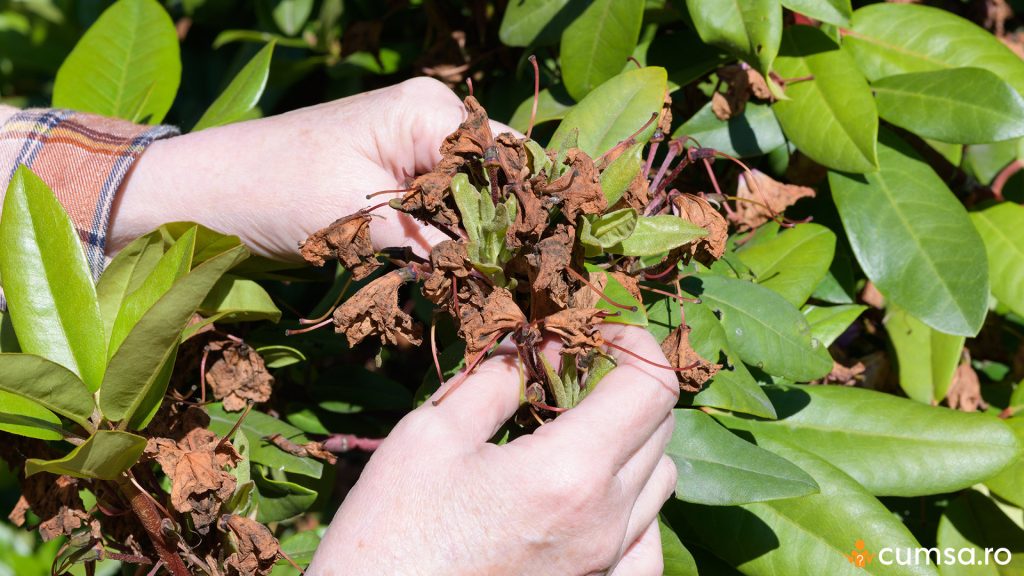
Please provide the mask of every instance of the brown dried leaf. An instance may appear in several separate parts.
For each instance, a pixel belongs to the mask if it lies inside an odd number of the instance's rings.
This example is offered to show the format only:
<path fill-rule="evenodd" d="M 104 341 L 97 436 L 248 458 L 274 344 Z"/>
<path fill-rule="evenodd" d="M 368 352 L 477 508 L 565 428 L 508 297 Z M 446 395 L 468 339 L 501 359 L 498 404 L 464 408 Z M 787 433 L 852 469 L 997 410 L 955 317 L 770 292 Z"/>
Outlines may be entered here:
<path fill-rule="evenodd" d="M 649 185 L 649 180 L 641 170 L 629 184 L 622 197 L 616 204 L 616 208 L 630 207 L 642 214 L 647 206 L 650 202 Z"/>
<path fill-rule="evenodd" d="M 737 115 L 741 114 L 745 105 L 745 101 L 737 101 L 720 92 L 715 92 L 712 96 L 711 102 L 712 104 L 712 111 L 719 120 L 726 121 Z"/>
<path fill-rule="evenodd" d="M 198 428 L 189 432 L 182 440 L 175 442 L 166 438 L 149 438 L 144 456 L 156 460 L 171 481 L 170 503 L 180 513 L 189 513 L 198 532 L 205 535 L 216 520 L 221 506 L 234 492 L 237 480 L 224 469 L 232 467 L 242 459 L 228 441 L 223 442 L 210 430 Z"/>
<path fill-rule="evenodd" d="M 947 394 L 946 401 L 950 408 L 967 412 L 975 412 L 980 409 L 987 409 L 987 403 L 982 399 L 980 380 L 971 363 L 969 352 L 965 349 L 963 353 L 961 362 L 954 373 L 953 379 Z"/>
<path fill-rule="evenodd" d="M 31 509 L 41 520 L 37 530 L 44 541 L 49 541 L 62 536 L 69 536 L 84 529 L 88 531 L 93 538 L 100 539 L 100 524 L 86 512 L 79 494 L 80 487 L 77 480 L 68 476 L 56 476 L 47 473 L 32 476 L 22 480 L 22 494 L 8 518 L 15 526 L 24 526 L 27 512 Z"/>
<path fill-rule="evenodd" d="M 671 332 L 662 343 L 661 347 L 663 352 L 674 368 L 687 368 L 676 373 L 681 389 L 688 392 L 697 392 L 720 370 L 721 366 L 706 360 L 694 351 L 689 341 L 689 326 L 679 326 Z"/>
<path fill-rule="evenodd" d="M 876 285 L 872 282 L 868 281 L 865 285 L 860 295 L 860 300 L 867 305 L 880 310 L 885 308 L 885 297 L 878 289 Z"/>
<path fill-rule="evenodd" d="M 570 167 L 562 176 L 549 184 L 541 182 L 541 186 L 538 190 L 542 196 L 549 196 L 558 200 L 561 204 L 561 209 L 568 222 L 575 223 L 578 214 L 599 214 L 604 212 L 607 207 L 607 202 L 601 188 L 599 175 L 592 159 L 580 149 L 572 148 L 567 153 L 564 163 Z"/>
<path fill-rule="evenodd" d="M 224 563 L 225 572 L 229 576 L 265 576 L 272 571 L 280 552 L 279 543 L 268 528 L 262 524 L 248 518 L 232 514 L 222 516 L 217 524 L 221 530 L 230 531 L 234 536 L 237 550 L 229 556 Z"/>
<path fill-rule="evenodd" d="M 412 317 L 398 306 L 398 289 L 410 278 L 406 269 L 393 271 L 372 281 L 347 300 L 336 310 L 333 317 L 337 332 L 345 334 L 350 346 L 355 346 L 365 338 L 374 334 L 379 335 L 381 343 L 395 345 L 401 340 L 418 346 L 422 341 L 422 331 L 420 326 L 413 321 Z"/>
<path fill-rule="evenodd" d="M 507 245 L 515 249 L 526 243 L 536 242 L 542 235 L 548 224 L 549 213 L 539 198 L 533 193 L 533 187 L 529 182 L 525 182 L 521 187 L 512 187 L 512 192 L 516 197 L 518 204 L 514 223 L 507 229 L 506 240 Z M 537 180 L 542 180 L 547 177 L 542 174 Z"/>
<path fill-rule="evenodd" d="M 467 96 L 463 102 L 467 112 L 467 118 L 462 122 L 457 130 L 446 138 L 440 149 L 442 157 L 456 155 L 467 159 L 484 156 L 486 149 L 493 145 L 494 140 L 486 112 L 476 99 L 472 96 Z"/>
<path fill-rule="evenodd" d="M 545 330 L 557 335 L 562 339 L 563 345 L 562 353 L 572 355 L 582 355 L 599 346 L 604 342 L 600 332 L 597 327 L 600 323 L 605 311 L 593 308 L 569 308 L 547 316 L 543 321 Z"/>
<path fill-rule="evenodd" d="M 467 361 L 473 359 L 492 344 L 499 335 L 513 330 L 526 323 L 526 318 L 509 291 L 500 287 L 494 289 L 487 297 L 482 308 L 464 305 L 460 307 L 460 323 L 459 334 L 466 342 L 466 354 Z"/>
<path fill-rule="evenodd" d="M 860 360 L 851 366 L 847 366 L 834 361 L 832 370 L 824 379 L 824 384 L 828 384 L 848 386 L 855 386 L 863 380 L 866 367 Z"/>
<path fill-rule="evenodd" d="M 339 219 L 330 225 L 314 233 L 300 245 L 300 252 L 306 261 L 316 266 L 323 266 L 326 258 L 336 258 L 351 272 L 354 280 L 364 279 L 381 265 L 375 255 L 370 236 L 370 222 L 372 217 L 368 214 L 357 213 Z"/>
<path fill-rule="evenodd" d="M 749 176 L 745 173 L 740 175 L 737 187 L 737 196 L 745 201 L 739 201 L 731 219 L 742 227 L 753 229 L 772 219 L 773 215 L 781 213 L 801 198 L 815 197 L 816 193 L 812 188 L 785 184 L 777 181 L 757 170 L 752 170 L 753 184 L 748 182 Z"/>
<path fill-rule="evenodd" d="M 593 287 L 582 284 L 572 292 L 569 302 L 569 308 L 595 308 L 600 299 L 597 291 L 603 291 L 608 281 L 608 275 L 604 272 L 586 272 L 584 275 Z"/>
<path fill-rule="evenodd" d="M 673 203 L 678 210 L 681 217 L 708 230 L 708 235 L 684 247 L 691 257 L 704 265 L 709 266 L 724 254 L 728 237 L 728 224 L 724 217 L 703 198 L 690 194 L 684 194 L 674 198 Z"/>
<path fill-rule="evenodd" d="M 244 343 L 240 344 L 230 340 L 224 340 L 217 345 L 222 351 L 222 357 L 216 361 L 206 373 L 206 379 L 215 398 L 223 401 L 224 410 L 231 412 L 243 410 L 249 403 L 258 403 L 267 402 L 271 396 L 274 379 L 266 369 L 263 358 L 254 350 Z"/>
<path fill-rule="evenodd" d="M 454 308 L 451 293 L 452 279 L 465 279 L 472 271 L 467 249 L 465 244 L 451 240 L 445 240 L 434 246 L 431 251 L 430 258 L 432 271 L 424 283 L 422 291 L 425 296 L 435 304 L 445 306 L 452 312 Z"/>
<path fill-rule="evenodd" d="M 536 317 L 542 317 L 553 311 L 565 308 L 568 304 L 572 286 L 564 271 L 572 264 L 575 229 L 559 223 L 551 235 L 536 244 L 533 252 L 525 256 L 529 267 L 530 287 L 533 293 L 532 314 Z"/>
<path fill-rule="evenodd" d="M 459 221 L 458 214 L 446 201 L 450 194 L 450 188 L 452 177 L 458 167 L 458 157 L 446 157 L 434 170 L 418 177 L 414 180 L 409 191 L 400 199 L 392 200 L 389 204 L 392 208 L 409 214 L 423 221 L 436 223 L 444 227 L 452 228 L 458 225 Z"/>

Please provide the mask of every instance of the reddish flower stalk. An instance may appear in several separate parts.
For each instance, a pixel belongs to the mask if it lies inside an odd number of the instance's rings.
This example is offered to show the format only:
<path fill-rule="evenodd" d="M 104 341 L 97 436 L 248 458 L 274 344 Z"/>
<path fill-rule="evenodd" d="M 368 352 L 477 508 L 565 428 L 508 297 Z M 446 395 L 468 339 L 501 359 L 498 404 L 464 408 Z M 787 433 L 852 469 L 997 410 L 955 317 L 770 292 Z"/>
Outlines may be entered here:
<path fill-rule="evenodd" d="M 531 54 L 528 59 L 533 67 L 534 73 L 534 95 L 528 129 L 525 135 L 527 139 L 530 139 L 535 123 L 539 102 L 539 87 L 540 79 L 539 66 L 535 55 Z"/>
<path fill-rule="evenodd" d="M 301 318 L 298 320 L 299 324 L 306 326 L 319 323 L 331 316 L 332 314 L 346 294 L 348 289 L 353 281 L 353 276 L 349 275 L 348 279 L 335 299 L 324 314 L 316 318 L 311 319 Z"/>
<path fill-rule="evenodd" d="M 367 199 L 371 199 L 378 196 L 386 194 L 406 193 L 411 191 L 415 188 L 406 188 L 404 189 L 383 190 L 368 194 L 364 197 Z"/>
<path fill-rule="evenodd" d="M 484 357 L 489 352 L 491 348 L 504 334 L 499 332 L 493 336 L 487 344 L 469 364 L 465 370 L 460 374 L 458 380 L 454 381 L 449 388 L 437 399 L 432 401 L 432 406 L 437 406 L 465 381 L 470 373 L 471 373 Z"/>
<path fill-rule="evenodd" d="M 700 303 L 702 302 L 700 298 L 690 298 L 675 294 L 655 288 L 642 285 L 637 286 L 642 290 L 658 294 L 673 298 L 682 303 Z"/>
<path fill-rule="evenodd" d="M 566 268 L 567 271 L 576 279 L 587 286 L 598 295 L 601 299 L 618 308 L 634 312 L 638 311 L 638 307 L 634 305 L 629 306 L 616 302 L 606 295 L 599 289 L 577 272 L 571 268 Z"/>
<path fill-rule="evenodd" d="M 694 368 L 699 365 L 699 362 L 695 362 L 687 366 L 679 368 L 654 362 L 643 357 L 625 348 L 613 343 L 605 341 L 604 344 L 613 349 L 631 356 L 643 362 L 656 367 L 676 372 L 683 372 Z"/>
<path fill-rule="evenodd" d="M 332 322 L 333 322 L 333 318 L 328 318 L 316 324 L 300 329 L 289 329 L 285 330 L 285 335 L 290 336 L 310 332 L 316 330 L 325 326 Z"/>

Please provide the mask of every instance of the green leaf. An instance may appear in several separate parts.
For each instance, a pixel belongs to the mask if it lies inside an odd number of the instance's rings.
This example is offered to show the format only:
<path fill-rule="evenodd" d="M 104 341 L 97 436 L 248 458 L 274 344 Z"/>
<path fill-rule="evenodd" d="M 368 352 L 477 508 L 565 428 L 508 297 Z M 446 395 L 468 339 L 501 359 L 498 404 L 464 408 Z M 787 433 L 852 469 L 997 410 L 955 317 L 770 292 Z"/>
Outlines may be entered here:
<path fill-rule="evenodd" d="M 716 48 L 703 43 L 695 32 L 689 29 L 662 28 L 655 36 L 647 50 L 647 65 L 666 67 L 668 71 L 669 89 L 673 92 L 697 80 L 718 67 L 733 62 L 734 58 Z M 680 58 L 679 54 L 686 54 L 687 58 Z"/>
<path fill-rule="evenodd" d="M 274 470 L 320 478 L 323 472 L 322 462 L 314 459 L 297 457 L 284 451 L 265 439 L 275 434 L 279 434 L 293 442 L 301 444 L 310 441 L 298 429 L 269 415 L 256 411 L 250 411 L 239 429 L 247 437 L 251 450 L 250 461 Z M 207 406 L 211 421 L 209 427 L 213 432 L 222 437 L 229 432 L 239 419 L 241 413 L 229 413 L 224 411 L 220 402 Z"/>
<path fill-rule="evenodd" d="M 560 59 L 563 81 L 568 92 L 575 100 L 580 101 L 596 87 L 618 74 L 623 68 L 638 42 L 645 4 L 645 0 L 593 0 L 579 17 L 567 27 L 561 38 Z"/>
<path fill-rule="evenodd" d="M 280 522 L 297 516 L 307 511 L 317 499 L 317 492 L 295 483 L 282 480 L 274 480 L 266 477 L 261 473 L 257 473 L 252 475 L 257 488 L 254 497 L 256 508 L 256 520 L 261 523 Z"/>
<path fill-rule="evenodd" d="M 667 455 L 676 463 L 678 478 L 675 497 L 688 502 L 722 506 L 804 496 L 816 493 L 819 487 L 808 474 L 787 460 L 746 441 L 729 432 L 708 415 L 698 410 L 675 410 L 675 427 L 673 436 L 665 450 Z"/>
<path fill-rule="evenodd" d="M 46 461 L 38 459 L 27 459 L 25 465 L 25 473 L 26 477 L 42 472 L 48 472 L 59 475 L 63 474 L 79 478 L 94 478 L 104 480 L 112 480 L 136 463 L 143 453 L 147 442 L 145 438 L 125 432 L 110 430 L 100 430 L 95 433 L 82 444 L 60 459 Z"/>
<path fill-rule="evenodd" d="M 850 0 L 781 0 L 782 5 L 791 10 L 820 21 L 839 26 L 847 26 L 853 13 Z"/>
<path fill-rule="evenodd" d="M 563 119 L 575 103 L 562 85 L 558 85 L 541 90 L 538 96 L 538 106 L 534 125 L 539 125 L 547 122 Z M 508 124 L 511 127 L 524 133 L 528 130 L 534 98 L 532 94 L 518 106 Z"/>
<path fill-rule="evenodd" d="M 899 369 L 899 384 L 908 397 L 926 404 L 936 404 L 944 399 L 947 393 L 960 360 L 966 337 L 947 334 L 934 330 L 898 306 L 890 304 L 884 322 L 891 342 L 895 351 Z"/>
<path fill-rule="evenodd" d="M 259 346 L 256 350 L 263 358 L 268 369 L 272 369 L 281 368 L 305 361 L 307 357 L 299 350 L 288 346 L 280 345 Z"/>
<path fill-rule="evenodd" d="M 701 146 L 715 149 L 730 155 L 740 157 L 761 156 L 776 148 L 785 144 L 785 138 L 775 114 L 769 106 L 749 103 L 745 106 L 742 114 L 734 116 L 727 121 L 720 120 L 714 115 L 710 101 L 675 131 L 672 136 L 675 139 L 689 136 L 700 142 Z"/>
<path fill-rule="evenodd" d="M 647 326 L 648 321 L 643 304 L 636 299 L 631 292 L 612 275 L 605 273 L 602 269 L 592 264 L 588 263 L 584 266 L 591 277 L 596 274 L 604 274 L 606 281 L 602 290 L 606 297 L 624 306 L 631 306 L 636 307 L 635 311 L 614 306 L 604 299 L 599 299 L 594 307 L 607 311 L 616 316 L 609 316 L 602 320 L 606 323 L 615 323 L 642 326 Z"/>
<path fill-rule="evenodd" d="M 847 556 L 855 551 L 855 541 L 864 540 L 867 550 L 875 552 L 884 547 L 916 549 L 919 545 L 902 521 L 854 480 L 822 459 L 793 445 L 757 434 L 755 439 L 759 445 L 785 458 L 811 475 L 820 487 L 820 493 L 802 497 L 731 507 L 713 507 L 672 501 L 666 518 L 688 542 L 693 541 L 739 569 L 747 576 L 771 576 L 796 574 L 861 575 L 936 575 L 932 566 L 886 566 L 877 561 L 860 568 L 852 565 Z"/>
<path fill-rule="evenodd" d="M 706 275 L 698 278 L 699 288 L 694 281 L 683 281 L 683 289 L 700 297 L 705 304 L 719 313 L 727 340 L 742 360 L 769 373 L 795 381 L 808 381 L 823 377 L 831 371 L 833 364 L 825 346 L 813 338 L 809 324 L 798 310 L 773 291 L 746 281 L 722 276 Z"/>
<path fill-rule="evenodd" d="M 108 347 L 108 355 L 113 357 L 130 332 L 159 299 L 165 295 L 178 280 L 186 275 L 191 268 L 193 255 L 195 248 L 196 230 L 194 226 L 168 249 L 138 287 L 124 298 L 113 326 Z"/>
<path fill-rule="evenodd" d="M 95 403 L 92 395 L 77 375 L 62 366 L 44 358 L 29 354 L 6 354 L 0 354 L 0 390 L 26 398 L 53 412 L 62 415 L 79 424 L 88 431 L 92 429 L 91 418 L 95 409 Z"/>
<path fill-rule="evenodd" d="M 803 305 L 828 272 L 835 252 L 836 236 L 830 229 L 817 224 L 808 223 L 797 225 L 777 235 L 737 252 L 740 259 L 754 274 L 758 284 L 774 290 L 795 306 Z"/>
<path fill-rule="evenodd" d="M 62 440 L 64 436 L 60 418 L 38 403 L 21 396 L 8 392 L 0 390 L 0 431 L 43 440 Z"/>
<path fill-rule="evenodd" d="M 773 108 L 785 133 L 799 149 L 816 162 L 837 170 L 860 173 L 875 171 L 878 166 L 876 143 L 878 132 L 878 116 L 869 86 L 848 54 L 822 31 L 806 26 L 791 26 L 783 35 L 782 46 L 776 66 L 777 73 L 784 78 L 813 77 L 807 80 L 789 84 L 785 90 L 789 99 L 776 102 Z"/>
<path fill-rule="evenodd" d="M 808 305 L 801 310 L 810 325 L 813 337 L 817 338 L 821 344 L 827 347 L 832 345 L 863 312 L 868 306 L 852 304 L 847 305 L 825 306 Z"/>
<path fill-rule="evenodd" d="M 693 556 L 686 548 L 672 529 L 659 517 L 659 527 L 662 545 L 663 563 L 664 568 L 662 576 L 698 576 L 698 568 Z"/>
<path fill-rule="evenodd" d="M 295 36 L 300 32 L 311 14 L 313 7 L 313 0 L 276 0 L 276 3 L 272 10 L 273 18 L 279 29 L 288 36 Z"/>
<path fill-rule="evenodd" d="M 660 215 L 639 218 L 632 234 L 620 243 L 607 247 L 607 252 L 629 256 L 651 256 L 667 252 L 673 249 L 703 237 L 707 235 L 707 231 L 703 228 L 674 215 Z"/>
<path fill-rule="evenodd" d="M 273 33 L 261 31 L 251 30 L 228 29 L 220 32 L 214 40 L 212 47 L 216 49 L 228 44 L 238 42 L 247 42 L 264 44 L 272 42 L 279 46 L 291 48 L 308 49 L 312 47 L 304 38 L 292 38 Z"/>
<path fill-rule="evenodd" d="M 771 386 L 764 388 L 780 416 L 777 421 L 758 421 L 717 413 L 716 418 L 730 428 L 752 431 L 758 438 L 769 437 L 803 447 L 850 475 L 874 495 L 915 496 L 956 491 L 991 477 L 1019 457 L 1021 448 L 1007 424 L 989 415 L 964 413 L 940 407 L 927 406 L 911 400 L 865 389 L 837 386 Z"/>
<path fill-rule="evenodd" d="M 242 68 L 225 89 L 203 114 L 191 131 L 195 132 L 207 128 L 228 124 L 243 119 L 257 104 L 266 87 L 275 43 L 272 41 L 263 48 Z"/>
<path fill-rule="evenodd" d="M 1024 136 L 1024 98 L 1005 81 L 987 70 L 976 68 L 957 68 L 904 74 L 881 78 L 872 85 L 879 115 L 887 121 L 923 137 L 949 143 L 968 144 L 979 144 L 1013 139 Z"/>
<path fill-rule="evenodd" d="M 703 42 L 723 49 L 750 63 L 765 75 L 771 70 L 778 51 L 783 30 L 782 11 L 779 0 L 687 0 L 686 4 L 694 25 Z"/>
<path fill-rule="evenodd" d="M 8 186 L 0 219 L 0 270 L 10 317 L 22 351 L 49 359 L 78 375 L 91 392 L 98 388 L 105 370 L 106 347 L 95 289 L 80 239 L 71 221 L 47 185 L 25 166 L 19 166 Z"/>
<path fill-rule="evenodd" d="M 135 121 L 157 124 L 164 119 L 175 98 L 181 78 L 181 63 L 177 33 L 169 14 L 154 0 L 120 0 L 107 9 L 82 37 L 60 67 L 54 86 L 53 106 Z"/>
<path fill-rule="evenodd" d="M 481 206 L 481 192 L 471 183 L 465 173 L 458 173 L 452 179 L 450 187 L 460 213 L 462 223 L 467 232 L 471 242 L 479 245 L 483 234 L 481 228 L 482 223 Z"/>
<path fill-rule="evenodd" d="M 551 139 L 550 143 L 560 143 L 566 141 L 574 130 L 578 131 L 578 147 L 592 157 L 597 158 L 623 140 L 629 137 L 660 111 L 663 105 L 667 83 L 666 70 L 655 66 L 622 73 L 604 83 L 568 112 Z M 655 129 L 653 125 L 637 137 L 637 143 L 647 142 Z"/>
<path fill-rule="evenodd" d="M 245 247 L 237 247 L 203 263 L 175 283 L 141 318 L 112 357 L 103 384 L 99 403 L 104 415 L 108 419 L 129 421 L 150 412 L 152 406 L 145 405 L 154 399 L 153 390 L 167 382 L 160 378 L 161 369 L 176 350 L 180 334 L 193 314 L 214 285 L 224 273 L 248 255 Z M 162 394 L 154 398 L 159 401 Z"/>
<path fill-rule="evenodd" d="M 987 479 L 984 483 L 995 495 L 1019 507 L 1024 507 L 1024 458 L 1018 458 L 1015 462 L 997 475 Z M 1005 420 L 1015 434 L 1019 443 L 1024 446 L 1024 418 L 1014 417 Z M 1024 389 L 1018 385 L 1018 390 Z"/>
<path fill-rule="evenodd" d="M 829 181 L 835 202 L 854 253 L 863 270 L 890 302 L 897 304 L 933 328 L 951 334 L 974 336 L 980 329 L 987 313 L 988 269 L 983 243 L 959 200 L 950 192 L 941 178 L 904 143 L 887 132 L 883 132 L 879 144 L 880 171 L 861 176 L 829 172 Z"/>
<path fill-rule="evenodd" d="M 21 352 L 10 316 L 5 310 L 0 310 L 0 353 L 16 353 Z"/>
<path fill-rule="evenodd" d="M 636 210 L 632 208 L 624 208 L 619 210 L 596 216 L 584 216 L 581 222 L 580 242 L 585 246 L 595 248 L 609 248 L 629 238 L 637 226 L 638 216 Z"/>
<path fill-rule="evenodd" d="M 500 25 L 499 38 L 504 45 L 515 47 L 540 46 L 554 44 L 560 39 L 564 29 L 581 13 L 585 5 L 573 0 L 518 0 L 508 3 Z"/>
<path fill-rule="evenodd" d="M 163 240 L 157 231 L 136 239 L 120 251 L 103 272 L 96 286 L 96 291 L 105 332 L 105 341 L 109 343 L 115 321 L 126 296 L 137 289 L 153 270 L 163 255 Z"/>
<path fill-rule="evenodd" d="M 950 502 L 939 522 L 936 537 L 936 546 L 943 550 L 951 549 L 956 553 L 958 562 L 951 564 L 943 564 L 942 574 L 953 576 L 987 576 L 1018 575 L 1024 572 L 1024 530 L 1000 508 L 998 504 L 980 491 L 973 489 L 965 492 Z M 958 560 L 971 558 L 971 564 Z M 997 548 L 1007 550 L 997 553 Z"/>
<path fill-rule="evenodd" d="M 257 282 L 232 275 L 226 275 L 217 282 L 199 308 L 199 312 L 206 316 L 218 316 L 218 322 L 225 323 L 264 320 L 276 323 L 280 320 L 281 312 L 265 289 Z"/>
<path fill-rule="evenodd" d="M 1020 93 L 1024 95 L 1024 61 L 989 32 L 963 18 L 942 9 L 912 4 L 888 4 L 866 5 L 854 12 L 851 29 L 845 32 L 843 41 L 864 74 L 871 82 L 892 75 L 962 67 L 974 67 L 986 69 L 1005 80 Z"/>
<path fill-rule="evenodd" d="M 1011 202 L 1004 202 L 980 211 L 972 212 L 970 216 L 984 243 L 988 257 L 989 277 L 992 293 L 998 301 L 1013 310 L 1017 315 L 1024 316 L 1024 206 Z"/>
<path fill-rule="evenodd" d="M 641 157 L 642 145 L 637 145 L 624 153 L 609 164 L 600 174 L 600 183 L 609 207 L 614 206 L 621 198 L 639 173 L 644 163 Z"/>

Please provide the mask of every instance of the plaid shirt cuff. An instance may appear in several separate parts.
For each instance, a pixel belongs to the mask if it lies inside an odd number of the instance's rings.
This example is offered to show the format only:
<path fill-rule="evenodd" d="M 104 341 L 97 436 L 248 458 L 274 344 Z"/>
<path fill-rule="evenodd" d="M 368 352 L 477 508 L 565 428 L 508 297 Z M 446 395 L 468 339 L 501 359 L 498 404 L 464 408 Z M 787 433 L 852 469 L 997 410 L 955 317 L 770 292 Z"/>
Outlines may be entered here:
<path fill-rule="evenodd" d="M 0 128 L 0 200 L 19 164 L 25 165 L 47 183 L 71 219 L 80 237 L 93 278 L 98 279 L 106 263 L 105 248 L 111 208 L 116 194 L 134 162 L 153 141 L 179 134 L 177 128 L 170 126 L 139 126 L 126 121 L 60 109 L 28 109 L 14 114 Z M 0 287 L 0 310 L 6 310 L 6 302 Z"/>
<path fill-rule="evenodd" d="M 98 279 L 105 265 L 105 248 L 111 208 L 116 194 L 134 162 L 153 141 L 179 134 L 178 129 L 171 126 L 141 126 L 126 121 L 60 109 L 28 109 L 17 113 L 0 127 L 0 186 L 5 190 L 17 167 L 24 164 L 49 185 L 70 217 L 80 237 L 94 279 Z"/>

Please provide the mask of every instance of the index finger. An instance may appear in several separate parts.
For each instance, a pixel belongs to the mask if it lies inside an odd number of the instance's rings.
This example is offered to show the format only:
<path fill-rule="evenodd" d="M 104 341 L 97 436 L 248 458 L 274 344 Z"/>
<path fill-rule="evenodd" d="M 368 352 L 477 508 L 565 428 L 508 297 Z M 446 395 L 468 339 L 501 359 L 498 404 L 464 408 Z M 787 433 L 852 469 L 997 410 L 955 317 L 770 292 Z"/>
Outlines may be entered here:
<path fill-rule="evenodd" d="M 581 403 L 535 433 L 553 436 L 566 447 L 574 451 L 589 451 L 610 460 L 616 472 L 649 439 L 675 405 L 680 394 L 677 379 L 673 371 L 646 363 L 636 357 L 611 349 L 610 353 L 618 364 Z M 604 325 L 601 329 L 605 339 L 643 358 L 659 364 L 669 364 L 653 336 L 640 327 Z"/>

